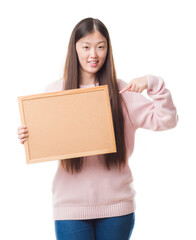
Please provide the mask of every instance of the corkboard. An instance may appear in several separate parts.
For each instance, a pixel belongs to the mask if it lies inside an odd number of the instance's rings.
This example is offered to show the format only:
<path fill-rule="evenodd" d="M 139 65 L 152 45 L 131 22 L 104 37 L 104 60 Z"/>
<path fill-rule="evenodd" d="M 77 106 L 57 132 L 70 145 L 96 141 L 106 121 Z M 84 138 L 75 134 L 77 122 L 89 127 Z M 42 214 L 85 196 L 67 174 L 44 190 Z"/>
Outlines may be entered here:
<path fill-rule="evenodd" d="M 76 157 L 102 154 L 116 152 L 116 146 L 112 115 L 107 85 L 93 87 L 74 89 L 55 92 L 30 95 L 18 97 L 21 124 L 27 126 L 29 136 L 24 143 L 27 164 L 56 160 L 72 158 Z"/>

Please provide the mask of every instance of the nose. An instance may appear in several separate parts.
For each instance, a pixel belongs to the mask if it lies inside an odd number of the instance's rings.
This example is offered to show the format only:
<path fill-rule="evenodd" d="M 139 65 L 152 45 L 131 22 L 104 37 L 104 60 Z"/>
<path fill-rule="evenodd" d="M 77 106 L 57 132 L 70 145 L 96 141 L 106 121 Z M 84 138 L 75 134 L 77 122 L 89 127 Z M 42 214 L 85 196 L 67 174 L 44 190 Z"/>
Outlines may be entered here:
<path fill-rule="evenodd" d="M 93 59 L 97 58 L 97 52 L 95 48 L 92 48 L 90 53 L 90 57 Z"/>

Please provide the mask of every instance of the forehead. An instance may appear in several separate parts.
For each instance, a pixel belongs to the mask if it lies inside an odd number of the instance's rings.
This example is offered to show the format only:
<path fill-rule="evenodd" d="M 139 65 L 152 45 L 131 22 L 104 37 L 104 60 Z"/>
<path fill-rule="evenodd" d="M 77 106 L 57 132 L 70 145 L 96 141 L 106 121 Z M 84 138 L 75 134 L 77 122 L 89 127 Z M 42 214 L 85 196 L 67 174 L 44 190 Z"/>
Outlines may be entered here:
<path fill-rule="evenodd" d="M 93 43 L 104 42 L 106 43 L 107 42 L 106 38 L 98 31 L 97 30 L 93 31 L 94 32 L 88 34 L 79 40 L 78 42 L 81 43 L 85 42 L 86 43 Z"/>

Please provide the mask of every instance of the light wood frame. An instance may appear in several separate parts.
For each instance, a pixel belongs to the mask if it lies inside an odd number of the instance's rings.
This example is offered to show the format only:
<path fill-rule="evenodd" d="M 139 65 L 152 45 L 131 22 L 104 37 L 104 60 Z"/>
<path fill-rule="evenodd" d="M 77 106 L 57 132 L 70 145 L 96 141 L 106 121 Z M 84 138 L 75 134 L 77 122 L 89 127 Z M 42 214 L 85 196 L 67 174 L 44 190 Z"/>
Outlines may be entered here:
<path fill-rule="evenodd" d="M 108 85 L 102 85 L 100 86 L 74 89 L 61 91 L 23 96 L 18 97 L 19 108 L 21 121 L 22 124 L 27 126 L 29 136 L 24 143 L 26 159 L 27 164 L 78 157 L 116 152 L 116 145 L 111 108 L 108 90 Z"/>

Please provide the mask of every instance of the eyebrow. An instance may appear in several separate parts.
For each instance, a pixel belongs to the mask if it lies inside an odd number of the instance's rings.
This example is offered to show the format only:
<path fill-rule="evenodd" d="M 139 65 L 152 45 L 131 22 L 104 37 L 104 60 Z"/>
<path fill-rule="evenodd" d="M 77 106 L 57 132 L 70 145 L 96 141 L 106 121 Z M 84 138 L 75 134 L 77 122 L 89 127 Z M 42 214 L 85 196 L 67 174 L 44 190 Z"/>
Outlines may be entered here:
<path fill-rule="evenodd" d="M 102 43 L 106 43 L 106 41 L 102 40 L 104 41 L 99 41 L 98 44 Z M 89 42 L 81 42 L 82 45 L 84 43 L 89 44 Z"/>

